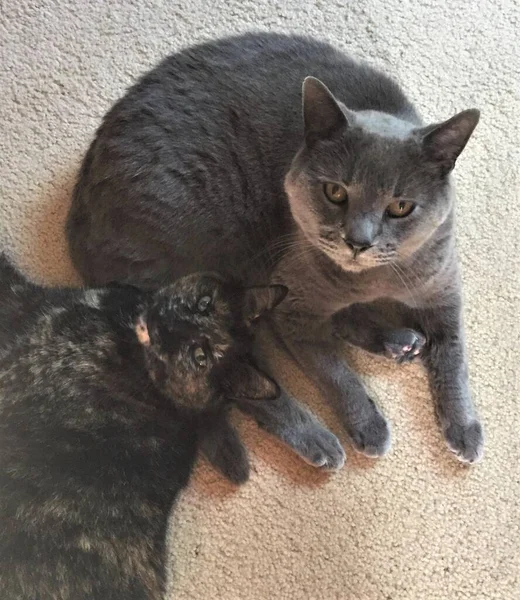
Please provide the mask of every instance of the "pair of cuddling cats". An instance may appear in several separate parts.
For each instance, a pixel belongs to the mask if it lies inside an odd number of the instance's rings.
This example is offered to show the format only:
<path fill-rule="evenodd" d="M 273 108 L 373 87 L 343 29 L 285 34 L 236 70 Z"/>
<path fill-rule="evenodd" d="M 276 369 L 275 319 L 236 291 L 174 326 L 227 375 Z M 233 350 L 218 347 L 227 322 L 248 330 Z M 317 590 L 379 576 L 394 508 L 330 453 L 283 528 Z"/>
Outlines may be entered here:
<path fill-rule="evenodd" d="M 168 509 L 186 481 L 199 445 L 214 465 L 237 483 L 247 478 L 247 454 L 225 416 L 230 399 L 317 468 L 338 469 L 346 456 L 337 438 L 269 376 L 273 369 L 268 356 L 252 335 L 252 328 L 268 327 L 333 403 L 355 448 L 369 456 L 384 456 L 390 445 L 390 427 L 341 352 L 345 341 L 402 362 L 421 357 L 428 373 L 439 421 L 449 448 L 463 461 L 473 464 L 483 456 L 483 434 L 469 391 L 461 310 L 461 295 L 453 228 L 453 196 L 450 173 L 477 124 L 479 111 L 468 109 L 441 123 L 425 126 L 395 81 L 318 41 L 296 36 L 251 34 L 196 46 L 171 56 L 146 75 L 109 111 L 83 162 L 66 227 L 73 261 L 88 284 L 106 288 L 83 291 L 44 290 L 26 282 L 5 262 L 0 318 L 5 332 L 0 343 L 2 512 L 8 525 L 0 546 L 0 586 L 6 599 L 161 599 L 164 586 L 164 539 Z M 187 275 L 198 270 L 222 275 Z"/>

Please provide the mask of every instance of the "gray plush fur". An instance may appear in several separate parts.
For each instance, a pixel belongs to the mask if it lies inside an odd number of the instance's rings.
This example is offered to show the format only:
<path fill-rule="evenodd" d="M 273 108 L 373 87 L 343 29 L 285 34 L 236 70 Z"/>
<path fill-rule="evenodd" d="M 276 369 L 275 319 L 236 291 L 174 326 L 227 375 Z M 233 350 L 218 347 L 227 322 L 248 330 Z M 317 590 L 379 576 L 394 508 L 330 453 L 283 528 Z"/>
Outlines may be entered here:
<path fill-rule="evenodd" d="M 169 57 L 139 81 L 108 113 L 83 163 L 67 225 L 73 261 L 87 281 L 95 284 L 113 280 L 154 287 L 195 269 L 232 270 L 249 283 L 267 275 L 290 288 L 288 299 L 273 318 L 273 327 L 304 369 L 311 374 L 338 410 L 355 448 L 371 457 L 385 455 L 391 442 L 388 423 L 344 360 L 342 350 L 345 341 L 401 361 L 420 357 L 427 368 L 442 430 L 449 447 L 462 461 L 475 462 L 483 455 L 483 434 L 469 392 L 461 310 L 460 284 L 453 230 L 453 195 L 449 175 L 479 119 L 478 110 L 466 110 L 443 123 L 426 126 L 396 83 L 364 64 L 357 63 L 330 46 L 307 38 L 268 34 L 251 34 L 194 47 Z M 346 456 L 337 439 L 286 392 L 275 404 L 242 407 L 252 413 L 263 427 L 293 447 L 305 460 L 319 467 L 340 468 Z M 329 188 L 343 193 L 342 203 L 331 202 L 325 194 Z M 397 218 L 388 211 L 412 207 L 409 215 Z"/>

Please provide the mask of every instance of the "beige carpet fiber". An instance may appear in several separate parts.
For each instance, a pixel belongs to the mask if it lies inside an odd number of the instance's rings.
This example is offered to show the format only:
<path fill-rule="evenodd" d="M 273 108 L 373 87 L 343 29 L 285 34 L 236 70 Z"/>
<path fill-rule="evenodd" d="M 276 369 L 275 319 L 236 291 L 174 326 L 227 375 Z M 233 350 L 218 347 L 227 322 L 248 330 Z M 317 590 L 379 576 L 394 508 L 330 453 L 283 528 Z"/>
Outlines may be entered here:
<path fill-rule="evenodd" d="M 482 120 L 456 168 L 458 195 L 458 232 L 465 286 L 467 331 L 473 392 L 487 431 L 487 449 L 484 461 L 473 469 L 460 466 L 447 451 L 435 425 L 431 399 L 420 366 L 398 367 L 359 355 L 354 358 L 393 425 L 393 451 L 384 459 L 375 462 L 348 451 L 348 462 L 341 472 L 327 476 L 311 469 L 245 419 L 238 419 L 251 452 L 253 467 L 251 482 L 236 491 L 202 463 L 172 522 L 172 596 L 181 599 L 298 599 L 393 600 L 483 599 L 514 600 L 520 598 L 520 420 L 519 416 L 520 258 L 520 62 L 519 58 L 520 6 L 517 0 L 351 0 L 138 0 L 0 0 L 0 242 L 31 276 L 49 282 L 75 281 L 61 232 L 78 163 L 104 113 L 138 75 L 164 55 L 193 42 L 215 36 L 253 29 L 305 32 L 327 40 L 397 76 L 428 119 L 442 119 L 472 105 L 481 108 Z M 347 445 L 342 429 L 306 380 L 281 360 L 281 372 L 295 392 L 312 405 Z"/>

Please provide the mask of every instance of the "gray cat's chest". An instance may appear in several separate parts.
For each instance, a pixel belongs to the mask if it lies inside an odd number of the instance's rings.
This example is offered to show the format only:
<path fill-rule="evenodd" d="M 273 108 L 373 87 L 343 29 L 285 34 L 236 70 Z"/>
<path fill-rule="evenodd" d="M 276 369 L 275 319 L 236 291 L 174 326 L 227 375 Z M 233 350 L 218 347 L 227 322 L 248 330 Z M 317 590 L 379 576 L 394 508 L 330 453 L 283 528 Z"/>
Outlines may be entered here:
<path fill-rule="evenodd" d="M 400 265 L 385 266 L 357 273 L 347 272 L 333 268 L 324 268 L 323 263 L 311 261 L 296 264 L 294 257 L 289 255 L 280 262 L 272 277 L 273 281 L 287 286 L 290 291 L 288 297 L 276 311 L 275 316 L 278 326 L 290 336 L 304 336 L 314 340 L 328 333 L 328 329 L 333 315 L 353 304 L 364 304 L 384 299 L 396 301 L 418 309 L 430 300 L 439 286 L 439 278 L 443 279 L 443 272 L 449 270 L 449 263 L 442 266 L 439 262 L 418 260 L 412 264 L 406 266 Z"/>
<path fill-rule="evenodd" d="M 332 314 L 354 303 L 361 303 L 370 302 L 383 297 L 404 301 L 406 294 L 403 290 L 403 285 L 395 273 L 389 268 L 385 268 L 357 273 L 321 270 L 319 266 L 311 265 L 296 269 L 292 268 L 293 264 L 290 257 L 286 263 L 282 262 L 273 275 L 273 281 L 285 284 L 290 290 L 289 299 L 293 307 L 302 311 L 324 316 Z"/>

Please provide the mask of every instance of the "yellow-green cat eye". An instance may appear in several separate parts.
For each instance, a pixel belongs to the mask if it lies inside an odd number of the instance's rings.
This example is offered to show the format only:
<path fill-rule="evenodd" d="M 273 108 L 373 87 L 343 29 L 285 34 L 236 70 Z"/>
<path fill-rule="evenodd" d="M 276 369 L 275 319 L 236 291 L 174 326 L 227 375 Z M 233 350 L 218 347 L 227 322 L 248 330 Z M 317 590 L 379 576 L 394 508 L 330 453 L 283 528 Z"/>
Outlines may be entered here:
<path fill-rule="evenodd" d="M 415 207 L 415 203 L 408 201 L 395 201 L 388 205 L 387 209 L 387 213 L 390 217 L 395 218 L 400 218 L 408 216 L 412 212 Z"/>
<path fill-rule="evenodd" d="M 336 204 L 340 204 L 345 203 L 348 199 L 348 195 L 346 189 L 342 185 L 332 182 L 324 184 L 324 191 L 325 195 L 329 201 Z"/>

